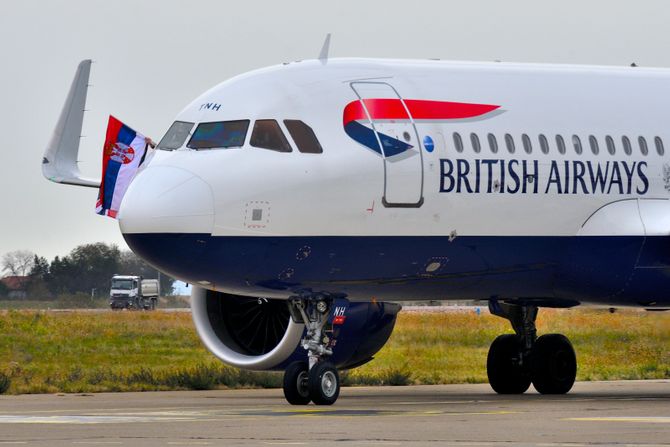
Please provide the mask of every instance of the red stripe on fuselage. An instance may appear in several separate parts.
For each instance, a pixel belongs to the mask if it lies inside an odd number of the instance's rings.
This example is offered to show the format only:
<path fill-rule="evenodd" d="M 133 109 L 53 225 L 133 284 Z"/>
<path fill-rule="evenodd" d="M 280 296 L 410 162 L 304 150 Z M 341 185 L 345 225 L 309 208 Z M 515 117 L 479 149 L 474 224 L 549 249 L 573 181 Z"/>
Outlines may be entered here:
<path fill-rule="evenodd" d="M 501 106 L 495 105 L 476 104 L 453 102 L 418 100 L 404 100 L 414 120 L 423 119 L 429 120 L 432 119 L 436 120 L 447 119 L 461 119 L 477 117 L 483 115 L 499 108 Z"/>
<path fill-rule="evenodd" d="M 364 99 L 363 102 L 372 120 L 390 120 L 397 119 L 402 120 L 409 119 L 407 112 L 400 99 Z"/>
<path fill-rule="evenodd" d="M 366 108 L 372 120 L 403 120 L 410 119 L 405 108 L 406 106 L 414 120 L 438 120 L 471 118 L 481 116 L 501 107 L 497 105 L 475 104 L 443 101 L 421 100 L 414 100 L 406 99 L 404 106 L 400 99 L 363 99 L 362 101 L 365 105 L 365 110 L 361 101 L 353 101 L 346 105 L 343 112 L 343 124 L 358 120 L 367 119 Z"/>
<path fill-rule="evenodd" d="M 353 121 L 357 121 L 362 119 L 366 119 L 366 115 L 360 101 L 356 100 L 349 103 L 345 106 L 343 113 L 343 126 Z"/>

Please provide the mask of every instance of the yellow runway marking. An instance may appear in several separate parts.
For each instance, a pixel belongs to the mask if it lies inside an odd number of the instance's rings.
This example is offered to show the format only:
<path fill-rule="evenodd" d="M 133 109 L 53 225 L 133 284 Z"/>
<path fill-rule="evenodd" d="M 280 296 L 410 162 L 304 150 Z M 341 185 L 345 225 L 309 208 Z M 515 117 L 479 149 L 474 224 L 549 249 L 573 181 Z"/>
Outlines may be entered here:
<path fill-rule="evenodd" d="M 598 422 L 622 422 L 645 423 L 663 423 L 670 424 L 670 417 L 584 417 L 582 418 L 567 418 L 561 419 L 567 421 L 575 421 Z"/>
<path fill-rule="evenodd" d="M 169 444 L 167 445 L 211 445 L 211 443 L 210 442 L 202 441 L 172 441 L 167 443 Z"/>
<path fill-rule="evenodd" d="M 364 417 L 382 417 L 405 416 L 409 417 L 438 416 L 454 416 L 501 415 L 520 414 L 524 411 L 509 411 L 505 410 L 493 411 L 488 411 L 458 412 L 438 410 L 410 411 L 395 411 L 391 410 L 387 411 L 383 410 L 367 411 L 329 410 L 288 410 L 286 411 L 279 411 L 271 415 L 279 417 L 308 417 L 312 418 L 333 417 L 343 418 Z"/>
<path fill-rule="evenodd" d="M 123 443 L 119 441 L 74 441 L 71 443 L 76 444 L 82 444 L 101 445 L 119 445 Z"/>
<path fill-rule="evenodd" d="M 306 445 L 306 443 L 302 442 L 281 442 L 276 441 L 272 442 L 264 442 L 264 444 L 269 445 Z"/>

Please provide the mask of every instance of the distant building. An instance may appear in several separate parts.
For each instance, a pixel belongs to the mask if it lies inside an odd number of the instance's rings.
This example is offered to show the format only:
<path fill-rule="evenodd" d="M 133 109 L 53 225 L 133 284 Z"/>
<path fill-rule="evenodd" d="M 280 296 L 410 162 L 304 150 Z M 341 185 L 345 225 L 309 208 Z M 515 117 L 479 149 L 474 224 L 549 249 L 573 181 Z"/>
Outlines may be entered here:
<path fill-rule="evenodd" d="M 27 289 L 29 282 L 30 277 L 26 276 L 8 276 L 1 279 L 0 278 L 0 282 L 4 284 L 8 291 L 8 298 L 18 299 L 22 299 L 27 297 Z"/>

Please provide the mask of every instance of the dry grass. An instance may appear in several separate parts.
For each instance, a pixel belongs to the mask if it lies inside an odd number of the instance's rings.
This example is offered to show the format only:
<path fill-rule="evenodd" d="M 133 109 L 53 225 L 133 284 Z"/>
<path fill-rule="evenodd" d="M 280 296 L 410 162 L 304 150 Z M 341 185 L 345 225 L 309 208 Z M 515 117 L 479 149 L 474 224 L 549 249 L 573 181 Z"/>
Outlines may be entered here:
<path fill-rule="evenodd" d="M 487 314 L 463 313 L 424 314 L 418 313 L 401 313 L 393 336 L 374 361 L 350 373 L 350 379 L 356 380 L 376 377 L 406 375 L 405 383 L 422 384 L 455 383 L 479 383 L 487 381 L 485 366 L 489 344 L 499 334 L 512 332 L 509 322 Z M 653 379 L 670 378 L 670 313 L 653 313 L 637 311 L 622 311 L 612 314 L 604 310 L 557 310 L 541 309 L 538 319 L 538 333 L 565 333 L 573 342 L 579 362 L 578 380 Z"/>
<path fill-rule="evenodd" d="M 0 313 L 0 393 L 4 376 L 10 379 L 7 392 L 14 393 L 122 391 L 131 390 L 200 389 L 223 387 L 275 387 L 281 384 L 281 375 L 274 373 L 250 373 L 223 365 L 204 349 L 197 337 L 189 314 L 128 312 L 105 313 L 9 311 Z M 347 384 L 416 384 L 486 382 L 485 362 L 488 346 L 497 335 L 511 331 L 506 321 L 486 314 L 464 313 L 439 313 L 435 314 L 401 313 L 395 330 L 389 342 L 373 361 L 343 375 Z M 670 378 L 670 314 L 649 313 L 633 311 L 611 313 L 595 310 L 541 310 L 538 323 L 539 333 L 562 332 L 572 339 L 579 357 L 579 380 Z"/>

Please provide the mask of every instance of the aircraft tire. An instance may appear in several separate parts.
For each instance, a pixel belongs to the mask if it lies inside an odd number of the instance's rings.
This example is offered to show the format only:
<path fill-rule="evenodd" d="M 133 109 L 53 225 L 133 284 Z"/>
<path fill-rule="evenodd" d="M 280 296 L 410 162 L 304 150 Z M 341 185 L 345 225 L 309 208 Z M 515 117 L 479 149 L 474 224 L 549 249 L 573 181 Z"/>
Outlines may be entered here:
<path fill-rule="evenodd" d="M 297 361 L 290 364 L 285 371 L 283 379 L 283 390 L 285 398 L 292 405 L 307 405 L 311 400 L 308 385 L 308 380 L 309 376 L 307 362 Z"/>
<path fill-rule="evenodd" d="M 313 366 L 309 372 L 309 394 L 313 403 L 317 405 L 332 405 L 338 398 L 340 390 L 340 384 L 339 375 L 336 368 L 329 362 L 320 362 Z"/>
<path fill-rule="evenodd" d="M 505 334 L 497 337 L 493 342 L 490 347 L 487 358 L 487 372 L 489 383 L 495 392 L 499 394 L 522 394 L 530 387 L 531 381 L 530 374 L 517 360 L 521 353 L 521 349 L 520 342 L 517 336 L 513 334 Z"/>
<path fill-rule="evenodd" d="M 575 352 L 568 338 L 561 334 L 545 334 L 537 339 L 533 347 L 531 355 L 531 372 L 532 382 L 536 390 L 542 394 L 565 394 L 571 389 L 574 383 L 576 375 L 577 365 Z"/>

